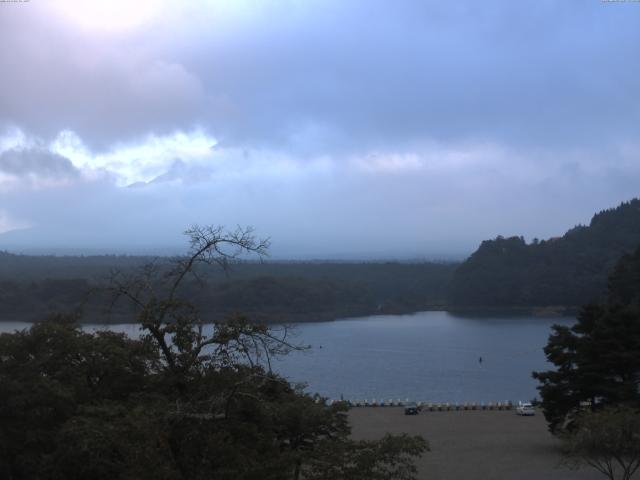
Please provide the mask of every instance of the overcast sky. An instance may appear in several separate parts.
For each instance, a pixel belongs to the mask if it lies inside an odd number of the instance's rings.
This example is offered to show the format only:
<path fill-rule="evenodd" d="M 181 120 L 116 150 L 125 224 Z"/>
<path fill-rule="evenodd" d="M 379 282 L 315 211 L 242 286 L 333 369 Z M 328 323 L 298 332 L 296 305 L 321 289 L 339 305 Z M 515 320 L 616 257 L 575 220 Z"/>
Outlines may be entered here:
<path fill-rule="evenodd" d="M 33 0 L 0 3 L 0 233 L 0 244 L 17 249 L 69 247 L 116 251 L 183 246 L 181 232 L 191 224 L 253 225 L 260 235 L 271 237 L 274 258 L 452 258 L 470 254 L 482 239 L 513 235 L 544 238 L 559 235 L 576 224 L 588 222 L 594 212 L 640 195 L 640 2 L 573 1 L 285 0 L 135 1 Z"/>

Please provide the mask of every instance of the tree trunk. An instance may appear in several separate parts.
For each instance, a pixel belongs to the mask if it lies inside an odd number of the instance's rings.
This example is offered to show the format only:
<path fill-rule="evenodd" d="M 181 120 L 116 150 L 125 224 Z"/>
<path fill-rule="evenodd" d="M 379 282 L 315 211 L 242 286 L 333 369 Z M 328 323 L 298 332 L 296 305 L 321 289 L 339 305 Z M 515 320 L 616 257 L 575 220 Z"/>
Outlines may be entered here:
<path fill-rule="evenodd" d="M 296 462 L 294 472 L 293 480 L 298 480 L 300 479 L 301 469 L 301 463 L 302 463 L 300 459 L 299 458 Z"/>

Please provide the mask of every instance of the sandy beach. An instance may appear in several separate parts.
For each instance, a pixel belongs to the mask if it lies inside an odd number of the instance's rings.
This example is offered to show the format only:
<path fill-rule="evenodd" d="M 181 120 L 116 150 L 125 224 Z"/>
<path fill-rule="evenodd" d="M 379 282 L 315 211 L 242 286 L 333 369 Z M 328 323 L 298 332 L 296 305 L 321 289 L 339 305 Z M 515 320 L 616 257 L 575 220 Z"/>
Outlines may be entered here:
<path fill-rule="evenodd" d="M 420 434 L 430 442 L 431 451 L 425 454 L 418 462 L 420 479 L 439 480 L 581 480 L 601 479 L 603 475 L 591 469 L 572 471 L 560 464 L 559 443 L 549 434 L 543 415 L 538 411 L 534 417 L 519 417 L 512 411 L 467 411 L 425 412 L 412 416 L 404 416 L 402 408 L 395 407 L 371 408 L 353 408 L 349 415 L 353 430 L 353 437 L 359 439 L 376 439 L 387 433 Z"/>

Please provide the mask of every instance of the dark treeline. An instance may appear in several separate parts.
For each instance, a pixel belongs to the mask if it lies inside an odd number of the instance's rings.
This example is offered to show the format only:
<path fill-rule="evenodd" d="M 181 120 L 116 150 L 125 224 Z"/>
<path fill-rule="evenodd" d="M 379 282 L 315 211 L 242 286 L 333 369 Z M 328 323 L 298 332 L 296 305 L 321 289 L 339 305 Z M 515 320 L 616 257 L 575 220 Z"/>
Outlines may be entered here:
<path fill-rule="evenodd" d="M 620 257 L 633 251 L 640 243 L 640 200 L 635 199 L 595 215 L 588 226 L 577 226 L 561 237 L 527 243 L 522 237 L 498 238 L 486 241 L 463 263 L 424 263 L 274 262 L 241 262 L 234 264 L 225 272 L 212 268 L 199 272 L 204 286 L 194 279 L 184 285 L 184 294 L 213 320 L 242 311 L 255 321 L 280 322 L 323 320 L 380 313 L 398 314 L 438 308 L 446 309 L 536 307 L 556 306 L 571 307 L 604 300 L 607 289 L 607 277 Z M 81 310 L 85 318 L 100 322 L 128 322 L 132 313 L 119 308 L 105 312 L 106 299 L 97 292 L 101 286 L 108 285 L 113 272 L 132 274 L 151 262 L 159 269 L 166 268 L 171 259 L 136 256 L 26 256 L 0 252 L 0 320 L 34 320 L 52 312 Z"/>
<path fill-rule="evenodd" d="M 204 285 L 195 279 L 185 282 L 183 294 L 214 320 L 235 312 L 243 312 L 255 321 L 278 322 L 322 320 L 379 313 L 405 313 L 444 306 L 446 298 L 446 289 L 456 265 L 439 263 L 262 262 L 241 262 L 230 266 L 226 273 L 214 268 L 203 269 L 199 276 Z M 158 269 L 166 268 L 169 259 L 131 256 L 92 256 L 84 257 L 28 256 L 0 253 L 0 320 L 35 320 L 50 312 L 82 310 L 85 319 L 101 322 L 129 322 L 131 312 L 120 307 L 108 311 L 105 307 L 108 303 L 99 290 L 101 286 L 108 285 L 113 272 L 133 274 L 149 263 L 155 263 Z"/>
<path fill-rule="evenodd" d="M 514 307 L 525 306 L 575 306 L 603 300 L 607 291 L 607 277 L 620 257 L 633 251 L 640 243 L 640 199 L 634 199 L 615 208 L 603 211 L 595 215 L 588 226 L 577 226 L 561 237 L 527 243 L 522 237 L 499 238 L 482 242 L 477 251 L 456 270 L 450 288 L 450 304 L 457 306 Z"/>

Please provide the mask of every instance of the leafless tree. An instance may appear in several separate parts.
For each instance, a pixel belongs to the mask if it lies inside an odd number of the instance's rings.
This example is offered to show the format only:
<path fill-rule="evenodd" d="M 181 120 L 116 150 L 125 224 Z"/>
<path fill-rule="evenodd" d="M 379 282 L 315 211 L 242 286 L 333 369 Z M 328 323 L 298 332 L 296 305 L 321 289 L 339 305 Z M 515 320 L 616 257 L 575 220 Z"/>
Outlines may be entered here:
<path fill-rule="evenodd" d="M 300 347 L 289 341 L 287 327 L 276 328 L 251 323 L 244 317 L 238 315 L 228 318 L 223 322 L 206 322 L 197 307 L 181 296 L 181 288 L 188 277 L 192 277 L 202 283 L 199 267 L 206 265 L 217 265 L 225 271 L 243 255 L 254 255 L 261 259 L 268 255 L 269 239 L 257 239 L 252 228 L 238 228 L 230 233 L 222 227 L 194 225 L 185 232 L 190 246 L 187 255 L 173 259 L 168 266 L 157 261 L 146 265 L 132 275 L 116 271 L 111 275 L 109 290 L 112 296 L 112 305 L 124 299 L 133 306 L 145 336 L 158 347 L 162 355 L 164 367 L 175 374 L 197 373 L 198 369 L 231 365 L 241 362 L 251 365 L 261 364 L 271 371 L 271 356 L 285 354 Z M 213 330 L 205 332 L 204 325 L 210 325 Z"/>

